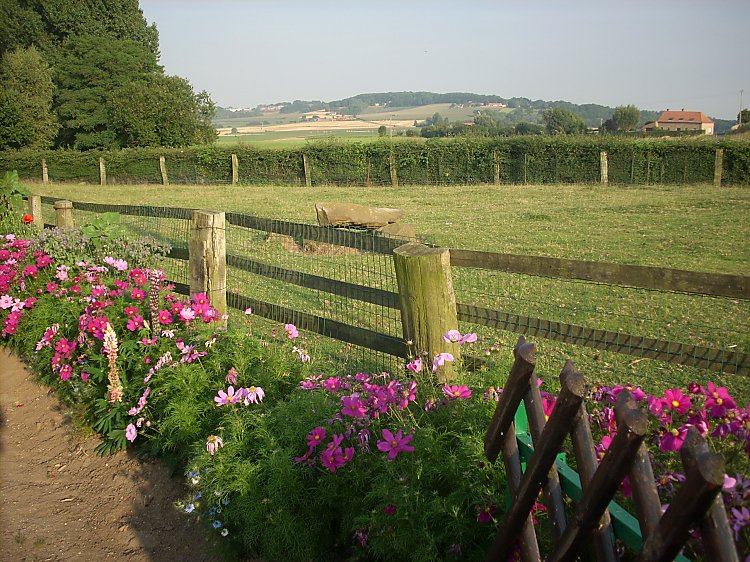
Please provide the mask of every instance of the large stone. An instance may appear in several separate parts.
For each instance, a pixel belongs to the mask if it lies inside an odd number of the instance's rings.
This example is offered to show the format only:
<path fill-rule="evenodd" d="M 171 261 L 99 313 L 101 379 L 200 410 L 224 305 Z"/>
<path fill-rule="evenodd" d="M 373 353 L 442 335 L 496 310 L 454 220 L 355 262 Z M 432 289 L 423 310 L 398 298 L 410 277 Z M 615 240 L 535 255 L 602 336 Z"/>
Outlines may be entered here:
<path fill-rule="evenodd" d="M 349 226 L 369 228 L 379 228 L 399 221 L 404 214 L 402 209 L 382 208 L 372 208 L 356 204 L 342 203 L 319 203 L 315 205 L 319 226 Z"/>
<path fill-rule="evenodd" d="M 412 240 L 416 240 L 416 233 L 415 228 L 412 224 L 402 223 L 392 223 L 377 229 L 380 232 L 389 236 Z"/>

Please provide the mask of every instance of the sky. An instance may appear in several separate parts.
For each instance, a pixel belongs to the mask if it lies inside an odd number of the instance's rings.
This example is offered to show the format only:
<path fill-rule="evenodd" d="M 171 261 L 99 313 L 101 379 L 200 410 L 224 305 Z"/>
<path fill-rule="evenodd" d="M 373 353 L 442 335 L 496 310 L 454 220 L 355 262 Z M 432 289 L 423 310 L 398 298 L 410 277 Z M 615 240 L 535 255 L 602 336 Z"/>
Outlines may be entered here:
<path fill-rule="evenodd" d="M 247 107 L 296 99 L 330 101 L 370 92 L 404 91 L 459 92 L 616 106 L 632 104 L 646 110 L 681 109 L 701 111 L 714 118 L 735 119 L 740 107 L 750 106 L 750 0 L 411 0 L 366 2 L 361 0 L 140 0 L 140 6 L 149 23 L 155 23 L 159 31 L 161 59 L 167 73 L 186 77 L 197 91 L 206 90 L 220 107 Z"/>

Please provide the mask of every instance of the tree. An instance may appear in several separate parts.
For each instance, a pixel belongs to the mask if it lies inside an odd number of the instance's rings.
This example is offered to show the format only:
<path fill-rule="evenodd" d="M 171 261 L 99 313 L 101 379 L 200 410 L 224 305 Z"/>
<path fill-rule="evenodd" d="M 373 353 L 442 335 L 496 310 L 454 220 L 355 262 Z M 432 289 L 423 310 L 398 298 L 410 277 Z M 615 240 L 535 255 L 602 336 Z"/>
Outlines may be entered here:
<path fill-rule="evenodd" d="M 109 99 L 121 88 L 134 82 L 146 81 L 149 75 L 161 71 L 156 61 L 156 55 L 136 41 L 84 35 L 70 38 L 64 46 L 61 59 L 56 68 L 57 85 L 59 90 L 56 100 L 56 107 L 61 126 L 58 141 L 59 146 L 81 149 L 102 148 L 115 148 L 119 146 L 117 131 L 110 124 Z"/>
<path fill-rule="evenodd" d="M 21 100 L 18 99 L 18 94 L 6 88 L 0 82 L 0 150 L 17 149 L 30 145 L 34 140 L 34 134 L 33 123 L 25 118 L 21 105 Z"/>
<path fill-rule="evenodd" d="M 740 113 L 738 113 L 737 118 L 737 122 L 744 125 L 750 123 L 750 109 L 742 109 Z"/>
<path fill-rule="evenodd" d="M 561 108 L 545 109 L 542 115 L 548 134 L 573 134 L 585 132 L 586 126 L 582 118 L 571 111 Z"/>
<path fill-rule="evenodd" d="M 614 130 L 623 132 L 635 129 L 640 121 L 640 111 L 635 105 L 628 105 L 626 106 L 619 106 L 615 109 L 611 118 L 612 122 L 611 125 L 614 126 Z"/>
<path fill-rule="evenodd" d="M 24 123 L 16 123 L 15 127 L 30 128 L 34 131 L 33 138 L 28 140 L 24 145 L 32 148 L 50 148 L 59 127 L 52 110 L 53 96 L 55 88 L 51 78 L 51 70 L 35 46 L 4 53 L 0 62 L 0 81 L 10 94 L 17 102 L 20 112 L 19 117 Z"/>
<path fill-rule="evenodd" d="M 212 103 L 203 92 L 195 94 L 190 84 L 185 79 L 174 76 L 165 76 L 156 74 L 121 86 L 108 98 L 109 121 L 110 127 L 115 131 L 117 144 L 123 147 L 148 146 L 166 146 L 175 147 L 212 141 L 216 133 L 210 123 L 210 117 L 212 113 Z"/>
<path fill-rule="evenodd" d="M 380 125 L 378 128 L 378 136 L 381 137 L 385 137 L 387 133 L 387 129 L 385 125 Z"/>

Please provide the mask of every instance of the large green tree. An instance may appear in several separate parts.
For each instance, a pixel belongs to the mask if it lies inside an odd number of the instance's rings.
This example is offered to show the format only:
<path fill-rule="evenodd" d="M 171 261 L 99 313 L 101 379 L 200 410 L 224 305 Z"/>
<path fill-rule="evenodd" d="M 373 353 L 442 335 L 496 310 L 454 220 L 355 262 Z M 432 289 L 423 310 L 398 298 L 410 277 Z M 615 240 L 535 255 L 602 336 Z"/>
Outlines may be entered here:
<path fill-rule="evenodd" d="M 614 130 L 624 132 L 629 131 L 637 127 L 640 121 L 640 111 L 635 105 L 628 105 L 626 106 L 620 106 L 616 107 L 611 118 Z"/>
<path fill-rule="evenodd" d="M 548 134 L 572 134 L 583 133 L 587 130 L 585 123 L 581 117 L 569 110 L 560 107 L 544 110 L 542 117 Z"/>
<path fill-rule="evenodd" d="M 215 131 L 210 122 L 214 109 L 213 103 L 205 92 L 195 95 L 191 86 L 185 79 L 173 76 L 151 75 L 142 80 L 130 82 L 119 88 L 108 100 L 110 123 L 117 132 L 118 143 L 122 146 L 182 146 L 195 143 L 211 142 L 215 137 Z"/>
<path fill-rule="evenodd" d="M 57 134 L 58 124 L 52 110 L 54 87 L 50 69 L 38 50 L 34 46 L 27 48 L 20 48 L 12 52 L 3 53 L 0 63 L 0 81 L 10 97 L 14 99 L 20 111 L 18 120 L 13 126 L 23 130 L 33 130 L 33 136 L 22 145 L 34 148 L 49 148 Z"/>
<path fill-rule="evenodd" d="M 145 80 L 151 75 L 161 72 L 155 54 L 136 41 L 84 35 L 70 37 L 63 46 L 62 55 L 56 67 L 58 91 L 56 105 L 61 127 L 58 142 L 60 146 L 81 149 L 102 148 L 115 148 L 122 145 L 118 142 L 118 131 L 110 121 L 109 100 L 121 88 L 131 82 Z"/>
<path fill-rule="evenodd" d="M 6 88 L 0 82 L 0 150 L 17 149 L 30 145 L 34 140 L 35 135 L 32 122 L 24 118 L 21 102 L 16 93 Z"/>

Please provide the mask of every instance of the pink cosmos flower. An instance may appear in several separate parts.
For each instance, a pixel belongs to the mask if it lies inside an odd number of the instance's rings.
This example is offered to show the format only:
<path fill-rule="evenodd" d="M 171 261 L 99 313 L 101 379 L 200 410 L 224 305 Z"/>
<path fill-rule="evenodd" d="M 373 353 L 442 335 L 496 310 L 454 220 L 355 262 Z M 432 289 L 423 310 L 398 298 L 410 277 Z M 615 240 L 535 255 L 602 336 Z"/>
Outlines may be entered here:
<path fill-rule="evenodd" d="M 241 396 L 235 393 L 235 390 L 233 386 L 229 386 L 226 392 L 220 389 L 217 396 L 214 399 L 218 407 L 219 406 L 231 403 L 237 403 L 241 398 Z"/>
<path fill-rule="evenodd" d="M 135 425 L 131 423 L 127 426 L 125 431 L 125 435 L 128 441 L 132 442 L 136 439 L 137 435 L 137 430 Z"/>
<path fill-rule="evenodd" d="M 612 393 L 615 400 L 619 394 L 622 390 L 628 390 L 632 395 L 634 400 L 639 401 L 645 399 L 646 395 L 644 391 L 638 386 L 635 387 L 629 384 L 627 385 L 619 385 L 612 388 Z"/>
<path fill-rule="evenodd" d="M 72 367 L 68 364 L 63 364 L 60 368 L 59 375 L 62 380 L 65 381 L 69 380 L 72 374 Z"/>
<path fill-rule="evenodd" d="M 440 353 L 435 356 L 433 360 L 432 367 L 433 372 L 436 372 L 438 368 L 444 365 L 446 361 L 450 362 L 454 361 L 454 356 L 449 353 Z"/>
<path fill-rule="evenodd" d="M 442 388 L 443 393 L 447 398 L 452 399 L 459 399 L 463 400 L 467 399 L 471 396 L 472 392 L 466 385 L 451 385 L 445 384 Z"/>
<path fill-rule="evenodd" d="M 307 444 L 310 449 L 314 448 L 318 446 L 325 439 L 326 433 L 326 429 L 320 426 L 318 426 L 311 431 L 307 436 Z"/>
<path fill-rule="evenodd" d="M 675 388 L 666 390 L 664 394 L 664 404 L 666 408 L 674 410 L 679 414 L 683 414 L 687 413 L 692 405 L 692 403 L 689 397 L 682 394 L 680 389 Z"/>
<path fill-rule="evenodd" d="M 264 390 L 260 387 L 250 386 L 252 387 L 245 388 L 243 393 L 244 403 L 246 406 L 252 403 L 260 403 L 263 399 L 265 395 Z"/>
<path fill-rule="evenodd" d="M 340 378 L 336 377 L 330 377 L 323 381 L 322 385 L 325 390 L 329 392 L 335 392 L 341 389 L 341 382 Z"/>
<path fill-rule="evenodd" d="M 216 435 L 212 435 L 207 438 L 206 447 L 208 453 L 213 456 L 218 450 L 224 446 L 224 443 L 222 438 Z"/>
<path fill-rule="evenodd" d="M 341 398 L 343 409 L 342 407 L 341 413 L 345 416 L 356 418 L 364 418 L 367 411 L 365 404 L 356 393 L 350 396 L 345 396 Z"/>
<path fill-rule="evenodd" d="M 184 307 L 180 312 L 179 314 L 181 319 L 185 321 L 189 321 L 195 319 L 196 315 L 195 311 L 190 307 Z"/>
<path fill-rule="evenodd" d="M 139 315 L 136 315 L 129 318 L 127 322 L 126 326 L 129 331 L 133 332 L 143 327 L 144 327 L 145 323 L 143 317 Z"/>
<path fill-rule="evenodd" d="M 249 307 L 244 310 L 245 315 L 252 315 L 252 311 L 253 312 L 251 307 Z"/>
<path fill-rule="evenodd" d="M 158 314 L 158 321 L 160 325 L 168 325 L 173 322 L 173 318 L 168 310 L 160 310 Z"/>
<path fill-rule="evenodd" d="M 686 439 L 689 426 L 685 425 L 678 429 L 674 428 L 670 430 L 665 431 L 660 440 L 659 449 L 664 452 L 679 450 Z"/>
<path fill-rule="evenodd" d="M 485 506 L 477 506 L 480 508 L 477 514 L 477 522 L 481 524 L 485 524 L 494 521 L 496 510 L 497 509 L 495 505 L 487 505 Z"/>
<path fill-rule="evenodd" d="M 298 337 L 299 335 L 298 331 L 295 325 L 293 324 L 286 324 L 284 327 L 289 339 L 293 339 Z"/>
<path fill-rule="evenodd" d="M 709 381 L 705 390 L 707 398 L 705 404 L 706 409 L 713 418 L 721 418 L 725 416 L 727 411 L 735 408 L 736 404 L 725 387 L 716 387 L 713 382 Z"/>
<path fill-rule="evenodd" d="M 397 510 L 397 506 L 395 504 L 391 503 L 390 503 L 383 508 L 382 512 L 387 515 L 392 515 L 396 514 Z"/>
<path fill-rule="evenodd" d="M 228 372 L 225 378 L 226 382 L 229 384 L 233 385 L 237 383 L 238 372 L 237 372 L 236 368 L 232 367 L 231 367 Z"/>
<path fill-rule="evenodd" d="M 449 330 L 446 334 L 442 335 L 444 340 L 449 343 L 457 343 L 458 345 L 462 345 L 465 343 L 477 342 L 477 333 L 470 333 L 463 335 L 457 330 Z"/>
<path fill-rule="evenodd" d="M 4 309 L 4 310 L 12 307 L 14 302 L 13 297 L 10 297 L 12 296 L 5 294 L 7 295 L 2 295 L 0 298 L 0 308 Z"/>
<path fill-rule="evenodd" d="M 401 429 L 394 435 L 389 429 L 383 429 L 382 432 L 383 440 L 378 441 L 377 446 L 380 451 L 388 453 L 388 459 L 392 460 L 396 458 L 400 452 L 410 452 L 414 451 L 414 447 L 407 444 L 412 440 L 413 436 L 412 433 L 403 437 Z"/>
<path fill-rule="evenodd" d="M 143 300 L 145 297 L 145 293 L 142 289 L 133 288 L 130 294 L 130 297 L 134 300 Z"/>
<path fill-rule="evenodd" d="M 402 410 L 408 407 L 409 402 L 414 402 L 416 399 L 416 395 L 417 383 L 411 380 L 407 387 L 400 390 L 400 399 L 398 405 L 398 409 Z"/>
<path fill-rule="evenodd" d="M 134 316 L 139 314 L 139 310 L 137 307 L 129 306 L 123 309 L 124 314 L 127 316 Z"/>
<path fill-rule="evenodd" d="M 419 356 L 408 363 L 406 366 L 407 369 L 415 373 L 421 372 L 423 365 L 422 359 Z"/>

